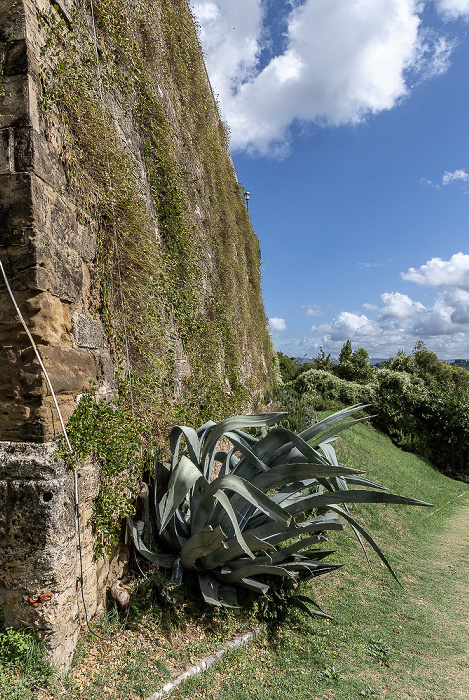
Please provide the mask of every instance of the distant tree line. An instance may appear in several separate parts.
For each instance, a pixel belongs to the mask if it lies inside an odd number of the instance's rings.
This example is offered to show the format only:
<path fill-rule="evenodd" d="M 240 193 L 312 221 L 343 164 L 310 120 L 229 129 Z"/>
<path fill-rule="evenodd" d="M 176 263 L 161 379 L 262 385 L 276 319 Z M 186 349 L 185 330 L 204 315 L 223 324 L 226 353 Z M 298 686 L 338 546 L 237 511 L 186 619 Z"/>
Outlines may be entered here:
<path fill-rule="evenodd" d="M 284 386 L 280 390 L 293 406 L 296 401 L 315 410 L 335 409 L 361 402 L 371 404 L 371 411 L 377 414 L 373 419 L 374 425 L 391 436 L 394 442 L 404 449 L 420 453 L 449 475 L 469 481 L 469 374 L 463 361 L 451 365 L 441 360 L 420 341 L 410 355 L 401 351 L 377 368 L 370 367 L 368 353 L 363 347 L 353 351 L 351 341 L 347 340 L 341 350 L 338 358 L 334 359 L 321 348 L 316 358 L 305 364 L 278 352 L 280 372 Z"/>

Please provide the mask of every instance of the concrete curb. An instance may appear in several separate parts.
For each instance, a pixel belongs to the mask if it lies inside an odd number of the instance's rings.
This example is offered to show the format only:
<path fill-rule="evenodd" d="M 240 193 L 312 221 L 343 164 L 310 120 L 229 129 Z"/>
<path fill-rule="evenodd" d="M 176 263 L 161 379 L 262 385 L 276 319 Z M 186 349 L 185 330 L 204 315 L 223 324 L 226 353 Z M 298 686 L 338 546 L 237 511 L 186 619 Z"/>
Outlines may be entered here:
<path fill-rule="evenodd" d="M 225 647 L 216 652 L 215 654 L 208 656 L 196 664 L 192 666 L 173 681 L 164 685 L 162 689 L 147 697 L 145 700 L 160 700 L 178 686 L 190 677 L 201 674 L 206 671 L 219 660 L 221 660 L 225 653 L 229 650 L 245 646 L 256 639 L 265 628 L 262 626 L 254 629 L 247 633 L 236 638 L 232 641 L 227 643 Z"/>

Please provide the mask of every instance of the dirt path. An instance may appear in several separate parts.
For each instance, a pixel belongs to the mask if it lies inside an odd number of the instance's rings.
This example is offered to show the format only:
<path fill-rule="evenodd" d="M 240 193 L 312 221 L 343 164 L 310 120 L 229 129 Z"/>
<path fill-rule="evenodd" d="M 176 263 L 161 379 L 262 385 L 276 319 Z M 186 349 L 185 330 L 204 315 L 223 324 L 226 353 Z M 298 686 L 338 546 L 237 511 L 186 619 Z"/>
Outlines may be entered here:
<path fill-rule="evenodd" d="M 451 700 L 467 700 L 469 696 L 469 501 L 466 495 L 461 498 L 462 502 L 435 540 L 432 549 L 429 553 L 429 557 L 434 557 L 433 564 L 447 579 L 448 583 L 445 596 L 440 603 L 439 610 L 442 629 L 449 639 L 457 640 L 457 644 L 461 652 L 454 655 L 441 671 L 447 674 L 448 685 L 452 692 Z"/>

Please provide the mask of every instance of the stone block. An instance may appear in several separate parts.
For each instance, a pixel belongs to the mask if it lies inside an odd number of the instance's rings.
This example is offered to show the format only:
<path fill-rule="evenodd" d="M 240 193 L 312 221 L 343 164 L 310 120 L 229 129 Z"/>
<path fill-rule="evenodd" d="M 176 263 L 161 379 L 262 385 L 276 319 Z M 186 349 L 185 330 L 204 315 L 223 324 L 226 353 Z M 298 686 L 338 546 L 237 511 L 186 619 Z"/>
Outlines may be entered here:
<path fill-rule="evenodd" d="M 24 4 L 22 0 L 0 0 L 0 28 L 1 26 L 0 38 L 4 41 L 26 38 L 26 28 Z"/>
<path fill-rule="evenodd" d="M 21 229 L 32 227 L 35 222 L 31 186 L 31 176 L 28 172 L 14 175 L 0 175 L 0 225 L 3 230 L 14 229 Z"/>
<path fill-rule="evenodd" d="M 0 175 L 9 174 L 14 172 L 14 131 L 11 127 L 0 130 Z"/>
<path fill-rule="evenodd" d="M 78 313 L 72 316 L 75 340 L 78 346 L 88 348 L 99 349 L 103 347 L 104 343 L 104 328 L 103 323 L 99 320 L 91 318 L 88 314 Z"/>
<path fill-rule="evenodd" d="M 0 128 L 17 125 L 22 126 L 30 125 L 32 122 L 30 110 L 30 105 L 31 89 L 29 76 L 6 76 L 3 85 L 3 94 L 0 98 Z"/>
<path fill-rule="evenodd" d="M 61 670 L 65 670 L 71 660 L 83 618 L 83 610 L 78 607 L 79 593 L 77 586 L 78 564 L 75 513 L 75 493 L 73 472 L 55 455 L 57 442 L 39 445 L 0 442 L 0 605 L 6 624 L 15 626 L 22 622 L 32 626 L 43 640 L 50 658 Z M 108 575 L 121 575 L 126 558 L 101 559 L 97 563 L 93 558 L 93 534 L 90 520 L 94 501 L 99 491 L 99 468 L 90 461 L 78 465 L 82 544 L 85 552 L 84 583 L 85 601 L 90 615 L 103 606 Z M 30 604 L 29 598 L 36 599 L 41 593 L 53 593 L 52 599 L 36 607 Z"/>
<path fill-rule="evenodd" d="M 85 392 L 89 387 L 90 381 L 96 381 L 97 375 L 97 368 L 95 358 L 86 350 L 54 346 L 42 346 L 40 350 L 43 362 L 49 375 L 55 392 L 58 394 L 66 392 L 76 395 Z"/>

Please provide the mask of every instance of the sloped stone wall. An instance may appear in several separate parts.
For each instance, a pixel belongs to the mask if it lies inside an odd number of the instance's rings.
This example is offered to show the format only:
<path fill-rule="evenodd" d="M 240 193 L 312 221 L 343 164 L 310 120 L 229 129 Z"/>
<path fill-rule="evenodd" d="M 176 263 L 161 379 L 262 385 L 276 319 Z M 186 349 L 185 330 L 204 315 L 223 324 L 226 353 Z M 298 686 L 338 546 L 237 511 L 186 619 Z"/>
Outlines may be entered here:
<path fill-rule="evenodd" d="M 56 144 L 46 139 L 41 131 L 38 100 L 40 47 L 37 9 L 47 9 L 48 2 L 25 0 L 0 0 L 0 54 L 2 73 L 0 104 L 0 256 L 12 289 L 49 374 L 65 421 L 75 409 L 79 395 L 94 381 L 99 397 L 116 393 L 114 371 L 100 318 L 90 310 L 89 287 L 93 276 L 96 247 L 96 227 L 67 194 L 67 182 Z M 77 552 L 73 474 L 56 455 L 61 429 L 56 411 L 37 359 L 1 279 L 0 284 L 0 440 L 0 538 L 0 608 L 6 625 L 32 625 L 43 639 L 52 661 L 64 670 L 69 665 L 83 618 Z M 90 618 L 103 606 L 106 587 L 121 572 L 125 561 L 125 548 L 112 559 L 94 560 L 94 543 L 90 521 L 93 503 L 99 491 L 99 471 L 96 463 L 79 464 L 79 483 L 86 604 Z M 39 595 L 53 593 L 53 597 L 42 603 Z"/>
<path fill-rule="evenodd" d="M 106 94 L 100 93 L 96 81 L 89 0 L 0 0 L 0 256 L 12 289 L 49 374 L 65 421 L 73 414 L 81 394 L 93 384 L 97 399 L 116 396 L 125 363 L 121 295 L 126 305 L 129 359 L 135 380 L 135 414 L 147 424 L 143 435 L 163 449 L 171 426 L 177 423 L 200 423 L 252 408 L 268 385 L 271 350 L 260 290 L 260 251 L 246 209 L 208 80 L 187 0 L 94 0 Z M 50 657 L 63 670 L 69 664 L 83 618 L 78 581 L 73 477 L 56 453 L 61 428 L 50 392 L 5 288 L 0 279 L 0 609 L 7 625 L 31 624 L 44 640 Z M 91 516 L 100 485 L 99 466 L 91 461 L 78 465 L 86 601 L 90 617 L 103 605 L 106 587 L 121 573 L 128 554 L 122 546 L 111 557 L 95 560 Z M 118 247 L 122 264 L 120 270 L 113 247 Z"/>

